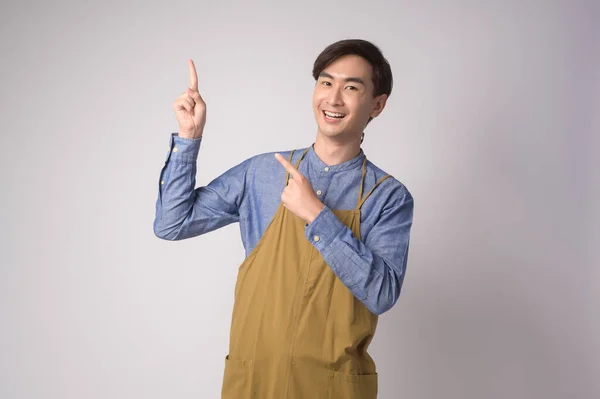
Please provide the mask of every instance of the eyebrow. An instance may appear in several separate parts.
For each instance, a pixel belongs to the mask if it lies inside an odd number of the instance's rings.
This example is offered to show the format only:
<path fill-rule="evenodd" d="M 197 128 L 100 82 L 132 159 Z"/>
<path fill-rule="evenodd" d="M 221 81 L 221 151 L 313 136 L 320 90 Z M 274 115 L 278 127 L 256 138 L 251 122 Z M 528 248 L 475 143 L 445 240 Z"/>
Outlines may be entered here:
<path fill-rule="evenodd" d="M 353 82 L 361 84 L 366 87 L 366 86 L 364 82 L 361 78 L 355 77 L 348 77 L 343 80 L 346 82 Z M 319 75 L 319 77 L 323 77 L 331 79 L 334 79 L 334 77 L 326 72 L 321 72 Z"/>

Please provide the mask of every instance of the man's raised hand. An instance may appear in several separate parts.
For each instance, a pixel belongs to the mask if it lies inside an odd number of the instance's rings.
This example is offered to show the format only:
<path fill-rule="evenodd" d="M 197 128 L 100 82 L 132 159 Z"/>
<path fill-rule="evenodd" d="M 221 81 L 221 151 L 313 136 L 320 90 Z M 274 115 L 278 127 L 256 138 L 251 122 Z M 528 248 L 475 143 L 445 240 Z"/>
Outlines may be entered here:
<path fill-rule="evenodd" d="M 198 88 L 198 78 L 193 61 L 189 58 L 188 62 L 190 81 L 190 85 L 182 95 L 174 102 L 173 107 L 179 126 L 179 136 L 185 138 L 195 139 L 202 136 L 204 127 L 206 122 L 206 105 L 199 93 Z"/>

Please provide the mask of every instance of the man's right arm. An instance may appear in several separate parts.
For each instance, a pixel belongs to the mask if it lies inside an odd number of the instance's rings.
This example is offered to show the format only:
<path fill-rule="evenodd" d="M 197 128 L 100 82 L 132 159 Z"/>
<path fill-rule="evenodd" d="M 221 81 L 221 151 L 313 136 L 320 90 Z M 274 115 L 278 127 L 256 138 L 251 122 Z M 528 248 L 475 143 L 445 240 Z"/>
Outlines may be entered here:
<path fill-rule="evenodd" d="M 239 221 L 239 210 L 246 188 L 247 175 L 252 158 L 248 159 L 240 164 L 230 169 L 215 179 L 206 186 L 195 188 L 196 164 L 202 137 L 193 139 L 180 137 L 174 132 L 170 137 L 169 150 L 165 164 L 160 173 L 158 197 L 156 203 L 156 213 L 154 223 L 154 232 L 157 237 L 167 240 L 180 240 L 204 234 L 235 222 Z"/>

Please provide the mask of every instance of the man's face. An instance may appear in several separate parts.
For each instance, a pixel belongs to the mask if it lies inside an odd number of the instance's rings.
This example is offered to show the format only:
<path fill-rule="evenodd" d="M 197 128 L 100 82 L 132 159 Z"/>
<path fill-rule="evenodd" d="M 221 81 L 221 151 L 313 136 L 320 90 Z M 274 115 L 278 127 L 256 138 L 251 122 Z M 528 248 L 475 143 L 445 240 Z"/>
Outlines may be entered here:
<path fill-rule="evenodd" d="M 373 98 L 372 68 L 368 61 L 356 55 L 347 55 L 337 59 L 323 70 L 317 80 L 313 94 L 313 110 L 318 126 L 318 134 L 344 141 L 359 139 L 370 117 L 376 117 L 383 110 L 387 98 L 385 94 Z"/>

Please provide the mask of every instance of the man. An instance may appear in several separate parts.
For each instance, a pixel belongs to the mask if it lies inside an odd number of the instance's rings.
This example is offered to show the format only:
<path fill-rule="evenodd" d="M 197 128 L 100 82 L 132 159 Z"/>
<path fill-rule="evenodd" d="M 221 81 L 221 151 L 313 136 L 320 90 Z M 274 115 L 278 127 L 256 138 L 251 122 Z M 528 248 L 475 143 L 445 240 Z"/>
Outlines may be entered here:
<path fill-rule="evenodd" d="M 204 187 L 195 188 L 196 163 L 206 118 L 206 106 L 198 91 L 194 61 L 189 60 L 190 86 L 173 105 L 180 131 L 171 135 L 170 152 L 161 174 L 154 229 L 156 236 L 169 240 L 179 240 L 203 234 L 238 221 L 247 256 L 238 271 L 228 353 L 225 363 L 222 398 L 293 399 L 345 398 L 373 399 L 378 395 L 376 366 L 367 349 L 374 335 L 378 316 L 391 308 L 397 301 L 405 274 L 413 209 L 413 198 L 405 186 L 367 160 L 361 148 L 366 125 L 383 111 L 392 88 L 392 75 L 390 66 L 377 47 L 365 40 L 343 40 L 328 46 L 315 60 L 313 73 L 316 83 L 313 95 L 313 110 L 317 125 L 316 140 L 312 146 L 301 150 L 257 155 L 232 168 Z"/>

